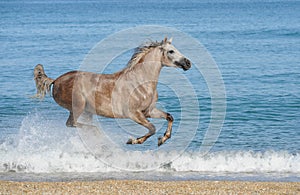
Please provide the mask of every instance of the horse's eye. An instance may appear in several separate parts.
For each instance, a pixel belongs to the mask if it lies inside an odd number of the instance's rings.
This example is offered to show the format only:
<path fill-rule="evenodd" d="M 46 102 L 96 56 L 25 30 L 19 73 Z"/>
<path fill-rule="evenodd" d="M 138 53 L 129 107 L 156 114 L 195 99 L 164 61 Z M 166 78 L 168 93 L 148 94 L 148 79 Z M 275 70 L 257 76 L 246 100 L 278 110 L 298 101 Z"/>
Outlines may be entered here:
<path fill-rule="evenodd" d="M 168 51 L 169 54 L 173 54 L 174 52 L 174 50 L 172 50 Z"/>

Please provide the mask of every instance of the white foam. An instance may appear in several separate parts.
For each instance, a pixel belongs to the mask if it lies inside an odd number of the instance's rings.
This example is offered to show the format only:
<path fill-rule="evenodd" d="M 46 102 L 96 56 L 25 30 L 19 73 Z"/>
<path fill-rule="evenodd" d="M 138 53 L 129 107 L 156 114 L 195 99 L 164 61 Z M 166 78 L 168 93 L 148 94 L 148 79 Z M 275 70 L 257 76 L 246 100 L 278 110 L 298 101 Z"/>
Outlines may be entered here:
<path fill-rule="evenodd" d="M 10 171 L 21 172 L 44 173 L 75 172 L 104 172 L 127 171 L 142 171 L 155 170 L 161 172 L 190 172 L 224 172 L 237 173 L 241 172 L 250 173 L 267 173 L 271 172 L 278 173 L 293 173 L 300 174 L 300 153 L 292 154 L 286 151 L 272 151 L 262 152 L 240 151 L 223 151 L 210 153 L 204 156 L 198 152 L 163 151 L 165 150 L 155 151 L 150 150 L 144 151 L 133 151 L 111 147 L 102 149 L 101 155 L 95 155 L 86 148 L 76 130 L 72 128 L 66 128 L 63 123 L 59 125 L 55 124 L 36 114 L 31 114 L 23 120 L 19 134 L 14 141 L 8 139 L 0 145 L 0 172 L 6 172 Z"/>
<path fill-rule="evenodd" d="M 188 171 L 211 172 L 229 172 L 233 173 L 242 172 L 254 173 L 273 172 L 284 173 L 282 172 L 291 173 L 300 173 L 300 154 L 291 154 L 286 151 L 270 151 L 264 152 L 238 151 L 224 151 L 220 152 L 210 153 L 204 156 L 198 155 L 196 153 L 184 154 L 181 158 L 177 160 L 172 163 L 172 167 L 177 171 Z"/>

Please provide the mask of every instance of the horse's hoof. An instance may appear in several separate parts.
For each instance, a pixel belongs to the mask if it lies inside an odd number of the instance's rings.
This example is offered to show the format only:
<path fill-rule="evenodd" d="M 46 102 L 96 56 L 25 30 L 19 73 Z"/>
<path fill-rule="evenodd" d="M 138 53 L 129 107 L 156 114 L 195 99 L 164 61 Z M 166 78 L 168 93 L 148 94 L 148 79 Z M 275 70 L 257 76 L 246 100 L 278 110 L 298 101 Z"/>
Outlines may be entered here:
<path fill-rule="evenodd" d="M 129 139 L 126 143 L 127 144 L 133 144 L 133 139 Z"/>
<path fill-rule="evenodd" d="M 163 144 L 163 140 L 162 137 L 159 137 L 158 140 L 158 146 L 159 146 Z"/>
<path fill-rule="evenodd" d="M 74 127 L 81 128 L 83 128 L 85 125 L 81 123 L 77 123 Z"/>
<path fill-rule="evenodd" d="M 72 128 L 76 128 L 77 126 L 78 125 L 70 124 L 66 124 L 66 126 Z"/>

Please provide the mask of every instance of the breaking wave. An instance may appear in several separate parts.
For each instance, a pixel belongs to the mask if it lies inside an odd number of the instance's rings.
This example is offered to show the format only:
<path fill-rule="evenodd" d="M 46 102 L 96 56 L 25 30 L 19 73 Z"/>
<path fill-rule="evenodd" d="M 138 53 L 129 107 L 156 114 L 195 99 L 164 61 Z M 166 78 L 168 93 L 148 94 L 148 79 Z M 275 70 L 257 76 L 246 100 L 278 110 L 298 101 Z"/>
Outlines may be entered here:
<path fill-rule="evenodd" d="M 158 152 L 149 150 L 143 151 L 135 151 L 111 147 L 103 147 L 101 157 L 92 153 L 86 148 L 76 130 L 64 127 L 64 124 L 55 124 L 36 114 L 31 114 L 24 119 L 20 128 L 20 133 L 16 136 L 5 140 L 0 145 L 0 172 L 41 173 L 82 172 L 107 172 L 140 171 L 152 169 L 156 167 L 155 171 L 162 172 L 208 172 L 215 173 L 219 172 L 240 173 L 289 173 L 300 174 L 300 153 L 296 153 L 292 154 L 287 151 L 267 151 L 263 152 L 243 151 L 225 151 L 213 152 L 203 155 L 199 152 L 185 151 L 187 152 L 173 151 L 166 151 L 162 150 Z M 114 159 L 113 165 L 110 163 L 106 163 L 109 158 Z M 172 161 L 167 161 L 163 159 L 172 159 Z M 141 162 L 137 159 L 143 159 Z"/>

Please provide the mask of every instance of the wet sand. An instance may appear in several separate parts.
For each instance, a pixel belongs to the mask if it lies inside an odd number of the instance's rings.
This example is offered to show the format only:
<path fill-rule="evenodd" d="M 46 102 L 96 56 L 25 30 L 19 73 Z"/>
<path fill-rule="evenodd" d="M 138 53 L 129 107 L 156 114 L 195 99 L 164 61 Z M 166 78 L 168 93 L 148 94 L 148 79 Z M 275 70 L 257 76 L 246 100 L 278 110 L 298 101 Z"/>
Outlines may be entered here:
<path fill-rule="evenodd" d="M 90 181 L 56 182 L 22 182 L 0 181 L 0 194 L 75 194 L 300 194 L 300 182 L 255 182 L 233 181 L 152 181 L 130 180 L 106 180 L 104 181 Z"/>

